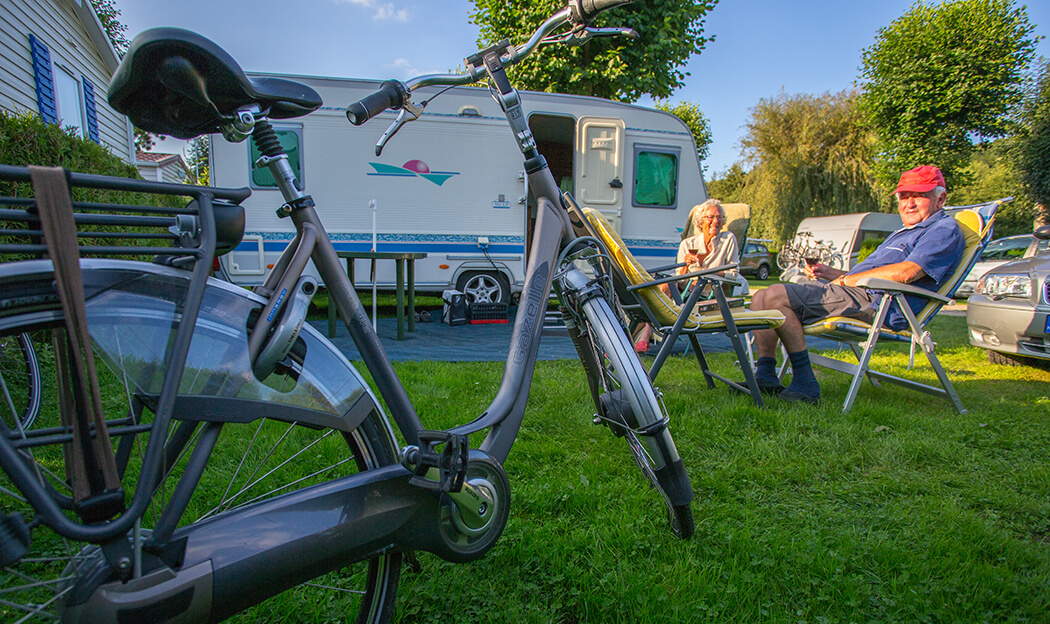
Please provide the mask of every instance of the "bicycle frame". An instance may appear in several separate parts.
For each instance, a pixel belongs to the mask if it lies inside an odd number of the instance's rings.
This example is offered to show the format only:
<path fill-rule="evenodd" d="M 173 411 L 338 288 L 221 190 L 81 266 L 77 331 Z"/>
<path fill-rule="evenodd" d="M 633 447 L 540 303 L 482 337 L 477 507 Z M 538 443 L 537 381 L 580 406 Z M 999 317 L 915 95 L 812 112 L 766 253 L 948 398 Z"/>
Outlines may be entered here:
<path fill-rule="evenodd" d="M 175 530 L 174 526 L 196 483 L 178 483 L 173 510 L 145 541 L 150 547 L 162 550 L 173 545 L 178 563 L 109 585 L 120 600 L 94 599 L 116 560 L 130 552 L 127 535 L 132 521 L 143 514 L 142 493 L 152 488 L 139 486 L 133 507 L 110 525 L 79 527 L 56 515 L 55 532 L 100 544 L 103 554 L 73 592 L 85 600 L 66 610 L 71 621 L 84 617 L 115 620 L 118 611 L 155 609 L 169 599 L 183 602 L 187 619 L 220 620 L 326 571 L 392 552 L 424 550 L 451 561 L 471 561 L 483 555 L 497 540 L 506 521 L 509 487 L 502 466 L 520 429 L 535 368 L 544 319 L 561 251 L 586 231 L 572 225 L 586 222 L 571 201 L 566 203 L 529 130 L 517 91 L 511 85 L 503 65 L 531 52 L 547 34 L 570 19 L 568 8 L 552 16 L 520 49 L 502 43 L 475 54 L 468 74 L 423 77 L 408 85 L 411 90 L 433 84 L 466 84 L 489 76 L 524 158 L 528 184 L 538 212 L 508 356 L 500 386 L 490 406 L 472 421 L 443 432 L 426 431 L 381 344 L 309 198 L 301 189 L 285 157 L 264 156 L 259 164 L 269 168 L 287 203 L 281 210 L 292 221 L 297 234 L 256 293 L 268 299 L 249 338 L 248 351 L 253 362 L 275 314 L 299 280 L 308 260 L 312 259 L 329 292 L 330 304 L 337 308 L 397 426 L 408 444 L 401 463 L 369 470 L 295 491 Z M 201 473 L 223 422 L 206 422 L 186 473 Z M 147 484 L 159 479 L 162 449 L 160 436 L 151 438 L 142 478 Z M 176 398 L 179 374 L 168 372 L 159 401 L 169 414 Z M 448 511 L 477 520 L 464 543 Z M 580 269 L 566 266 L 570 286 L 590 283 Z M 488 429 L 480 448 L 466 451 L 466 436 Z M 468 470 L 480 471 L 492 493 L 464 479 Z M 212 233 L 209 245 L 196 271 L 210 268 L 215 239 Z M 442 445 L 452 468 L 433 461 L 432 453 Z M 17 458 L 1 456 L 5 470 L 18 472 Z M 188 441 L 189 432 L 179 431 L 172 444 L 180 448 Z M 273 131 L 261 114 L 254 132 Z M 396 130 L 397 124 L 380 139 L 383 144 Z"/>

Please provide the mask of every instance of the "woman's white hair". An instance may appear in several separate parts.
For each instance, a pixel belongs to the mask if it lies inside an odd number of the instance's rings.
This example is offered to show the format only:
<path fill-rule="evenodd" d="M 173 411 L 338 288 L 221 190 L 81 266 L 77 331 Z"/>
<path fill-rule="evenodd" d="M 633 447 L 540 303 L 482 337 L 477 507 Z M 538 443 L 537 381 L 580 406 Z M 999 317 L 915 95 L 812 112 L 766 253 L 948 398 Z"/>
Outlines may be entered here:
<path fill-rule="evenodd" d="M 720 200 L 711 198 L 693 208 L 693 212 L 692 210 L 694 228 L 700 230 L 702 223 L 702 218 L 706 210 L 711 207 L 717 207 L 720 213 L 725 214 L 725 211 Z"/>

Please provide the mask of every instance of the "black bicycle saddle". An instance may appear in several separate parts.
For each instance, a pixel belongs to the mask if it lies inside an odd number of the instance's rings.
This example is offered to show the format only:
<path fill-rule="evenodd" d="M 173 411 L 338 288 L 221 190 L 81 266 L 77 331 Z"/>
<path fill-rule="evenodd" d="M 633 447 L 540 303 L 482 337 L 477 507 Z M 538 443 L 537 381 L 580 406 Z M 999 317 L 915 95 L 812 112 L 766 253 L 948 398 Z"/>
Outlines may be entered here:
<path fill-rule="evenodd" d="M 309 86 L 279 78 L 248 78 L 235 60 L 215 43 L 196 33 L 176 28 L 164 27 L 144 31 L 135 38 L 113 77 L 108 92 L 108 101 L 114 109 L 128 116 L 137 127 L 150 132 L 186 139 L 220 131 L 220 127 L 241 107 L 257 103 L 267 117 L 277 119 L 297 117 L 310 113 L 322 105 L 321 96 Z"/>

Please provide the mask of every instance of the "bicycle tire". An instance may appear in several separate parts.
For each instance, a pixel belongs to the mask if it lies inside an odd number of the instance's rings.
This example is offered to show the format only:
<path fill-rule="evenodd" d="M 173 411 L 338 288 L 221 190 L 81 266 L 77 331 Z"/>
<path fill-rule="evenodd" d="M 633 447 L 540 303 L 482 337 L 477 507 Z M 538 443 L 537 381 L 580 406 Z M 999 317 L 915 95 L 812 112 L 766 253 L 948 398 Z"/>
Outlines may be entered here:
<path fill-rule="evenodd" d="M 625 397 L 630 409 L 625 412 L 625 423 L 610 423 L 614 432 L 623 435 L 634 460 L 648 482 L 660 495 L 667 509 L 669 522 L 673 533 L 683 539 L 689 538 L 695 530 L 695 523 L 689 501 L 692 497 L 691 485 L 666 424 L 667 420 L 666 410 L 659 398 L 644 367 L 636 354 L 618 317 L 604 298 L 598 297 L 584 302 L 583 309 L 588 325 L 584 342 L 591 348 L 590 359 L 595 363 L 599 384 L 607 401 L 610 395 L 621 401 Z M 599 415 L 607 410 L 597 395 L 595 401 Z M 651 427 L 656 427 L 651 436 L 639 433 Z"/>
<path fill-rule="evenodd" d="M 29 429 L 36 419 L 39 412 L 41 400 L 41 376 L 39 360 L 30 333 L 21 332 L 16 334 L 0 337 L 0 388 L 3 392 L 4 414 L 12 416 L 12 429 L 16 431 L 18 426 L 24 429 Z"/>
<path fill-rule="evenodd" d="M 782 270 L 786 270 L 794 266 L 798 263 L 798 252 L 791 246 L 784 246 L 777 255 L 777 266 Z"/>
<path fill-rule="evenodd" d="M 353 432 L 262 419 L 246 424 L 226 424 L 188 508 L 178 523 L 184 526 L 297 489 L 355 472 L 375 469 L 398 462 L 399 451 L 385 415 L 374 409 Z M 33 531 L 29 553 L 0 570 L 0 622 L 52 621 L 63 618 L 63 595 L 99 555 L 98 546 L 65 540 L 42 523 L 32 523 L 34 510 L 18 498 L 16 489 L 5 473 L 0 472 L 0 515 L 22 513 Z M 315 583 L 325 591 L 334 588 L 348 592 L 333 599 L 345 601 L 344 611 L 356 610 L 358 624 L 386 624 L 392 616 L 399 582 L 402 557 L 397 553 L 385 555 L 330 573 Z M 107 412 L 126 413 L 135 389 L 129 387 L 133 376 L 100 354 L 99 376 Z M 23 455 L 39 478 L 64 495 L 70 493 L 61 464 L 62 444 L 36 447 Z M 174 461 L 154 496 L 154 507 L 142 518 L 143 534 L 147 537 L 156 520 L 155 512 L 166 503 L 176 477 L 185 469 L 186 459 L 199 438 L 194 437 Z M 38 314 L 8 315 L 3 319 L 4 328 L 19 332 L 62 327 L 61 311 L 53 311 L 43 317 Z M 58 425 L 53 363 L 46 362 L 42 374 L 48 378 L 38 425 L 49 427 Z M 132 326 L 145 315 L 128 313 L 127 308 L 101 311 L 88 300 L 88 322 L 112 312 L 117 333 L 134 334 Z M 122 470 L 122 484 L 128 493 L 134 491 L 145 440 L 139 440 L 142 446 L 132 450 L 127 470 Z M 338 353 L 321 335 L 307 326 L 302 332 L 315 355 L 329 348 Z M 266 379 L 270 388 L 287 382 L 294 372 L 304 379 L 311 371 L 294 371 L 295 363 Z M 225 285 L 218 300 L 244 304 L 246 291 Z M 242 616 L 247 619 L 267 619 L 265 602 L 250 608 Z M 146 297 L 162 289 L 152 288 L 139 286 L 137 294 Z M 99 354 L 106 350 L 92 328 L 92 337 Z M 290 592 L 312 591 L 303 585 L 295 586 Z M 188 421 L 175 421 L 169 440 L 178 426 Z M 173 271 L 162 269 L 168 278 Z"/>

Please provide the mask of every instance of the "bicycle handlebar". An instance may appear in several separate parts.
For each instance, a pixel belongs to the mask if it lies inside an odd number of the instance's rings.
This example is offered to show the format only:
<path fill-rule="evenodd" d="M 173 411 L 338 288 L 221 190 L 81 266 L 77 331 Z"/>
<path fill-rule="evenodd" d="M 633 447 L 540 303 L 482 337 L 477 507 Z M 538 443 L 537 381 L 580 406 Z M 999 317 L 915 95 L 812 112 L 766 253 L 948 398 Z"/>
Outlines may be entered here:
<path fill-rule="evenodd" d="M 399 81 L 387 80 L 382 83 L 379 90 L 348 106 L 346 110 L 346 116 L 352 125 L 361 125 L 374 116 L 388 109 L 399 109 L 409 97 L 409 92 L 406 86 Z"/>
<path fill-rule="evenodd" d="M 597 15 L 603 11 L 623 5 L 631 2 L 634 0 L 570 0 L 570 7 L 576 10 L 580 20 L 586 23 L 590 23 Z"/>
<path fill-rule="evenodd" d="M 384 81 L 379 90 L 348 106 L 346 112 L 348 120 L 355 125 L 360 125 L 387 109 L 398 110 L 408 103 L 412 92 L 424 86 L 454 86 L 471 84 L 484 77 L 484 72 L 474 68 L 468 68 L 468 74 L 433 74 L 416 77 L 403 82 L 391 80 Z M 535 31 L 526 43 L 516 48 L 511 46 L 501 61 L 504 65 L 513 65 L 531 54 L 550 32 L 567 23 L 573 23 L 574 31 L 585 28 L 602 11 L 630 3 L 634 0 L 569 0 L 568 6 L 551 16 Z M 634 34 L 628 28 L 619 34 Z"/>

